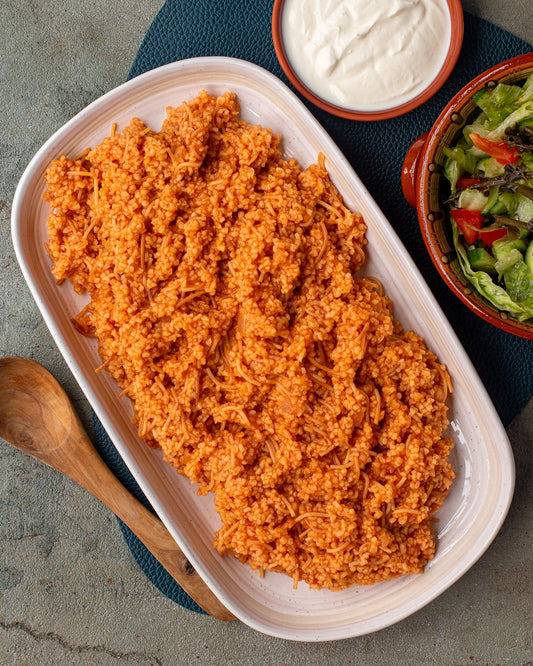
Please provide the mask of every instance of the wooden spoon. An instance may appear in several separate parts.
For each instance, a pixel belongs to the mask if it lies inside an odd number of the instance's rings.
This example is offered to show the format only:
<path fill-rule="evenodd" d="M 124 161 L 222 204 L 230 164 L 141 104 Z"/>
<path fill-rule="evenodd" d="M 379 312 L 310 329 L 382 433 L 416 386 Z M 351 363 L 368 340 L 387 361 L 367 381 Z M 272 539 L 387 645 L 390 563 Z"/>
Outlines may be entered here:
<path fill-rule="evenodd" d="M 162 522 L 141 504 L 116 478 L 99 455 L 89 439 L 67 395 L 53 376 L 42 366 L 33 360 L 14 357 L 0 358 L 0 436 L 15 447 L 66 475 L 91 492 L 106 505 L 132 530 L 148 549 L 193 600 L 210 615 L 221 620 L 230 621 L 236 619 L 223 605 L 195 571 Z"/>

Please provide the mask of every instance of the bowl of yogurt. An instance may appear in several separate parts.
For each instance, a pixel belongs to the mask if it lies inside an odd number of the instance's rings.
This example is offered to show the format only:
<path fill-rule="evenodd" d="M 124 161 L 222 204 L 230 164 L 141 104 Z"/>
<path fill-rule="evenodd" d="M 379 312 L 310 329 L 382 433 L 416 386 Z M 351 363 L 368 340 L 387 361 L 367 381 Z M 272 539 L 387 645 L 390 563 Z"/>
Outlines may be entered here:
<path fill-rule="evenodd" d="M 380 120 L 404 114 L 425 102 L 444 84 L 456 63 L 462 45 L 463 33 L 463 14 L 460 0 L 332 0 L 275 0 L 272 15 L 272 37 L 278 61 L 289 80 L 300 93 L 318 107 L 340 117 L 359 120 Z"/>

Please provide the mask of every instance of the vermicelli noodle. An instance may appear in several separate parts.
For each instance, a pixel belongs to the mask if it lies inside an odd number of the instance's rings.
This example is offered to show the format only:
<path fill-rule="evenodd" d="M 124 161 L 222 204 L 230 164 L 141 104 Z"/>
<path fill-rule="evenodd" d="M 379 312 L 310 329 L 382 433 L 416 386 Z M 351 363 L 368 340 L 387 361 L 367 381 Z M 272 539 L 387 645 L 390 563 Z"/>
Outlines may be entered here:
<path fill-rule="evenodd" d="M 214 538 L 214 547 L 247 563 L 259 572 L 279 571 L 314 588 L 341 589 L 353 584 L 369 584 L 410 573 L 420 573 L 436 551 L 431 521 L 450 488 L 454 474 L 447 459 L 453 442 L 443 435 L 448 423 L 446 401 L 451 385 L 447 371 L 416 333 L 403 331 L 379 280 L 358 275 L 365 259 L 365 224 L 360 214 L 349 211 L 329 177 L 323 155 L 308 169 L 282 156 L 279 136 L 241 120 L 235 95 L 228 93 L 216 98 L 202 91 L 196 99 L 169 110 L 159 133 L 135 119 L 121 132 L 115 127 L 108 138 L 75 160 L 62 156 L 48 168 L 46 199 L 50 204 L 48 249 L 57 281 L 69 279 L 77 293 L 88 293 L 91 301 L 74 320 L 80 333 L 97 337 L 102 365 L 132 402 L 139 436 L 152 446 L 161 448 L 166 460 L 198 486 L 199 494 L 212 493 L 222 524 Z"/>

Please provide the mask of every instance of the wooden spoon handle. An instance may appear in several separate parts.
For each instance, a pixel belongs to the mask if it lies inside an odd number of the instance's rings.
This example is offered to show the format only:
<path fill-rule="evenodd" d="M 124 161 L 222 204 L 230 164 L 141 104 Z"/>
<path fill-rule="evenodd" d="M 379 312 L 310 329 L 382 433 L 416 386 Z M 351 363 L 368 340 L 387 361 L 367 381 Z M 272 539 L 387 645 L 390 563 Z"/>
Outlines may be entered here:
<path fill-rule="evenodd" d="M 31 378 L 17 377 L 11 388 L 0 390 L 0 398 L 6 407 L 1 409 L 0 433 L 5 439 L 18 448 L 66 475 L 88 490 L 105 504 L 128 526 L 192 599 L 209 614 L 218 619 L 228 621 L 236 619 L 223 605 L 195 571 L 162 522 L 139 502 L 114 475 L 96 451 L 63 390 L 55 380 L 51 383 L 48 371 L 36 364 L 41 369 L 32 373 Z M 46 392 L 46 409 L 42 404 L 43 392 Z"/>
<path fill-rule="evenodd" d="M 133 532 L 160 563 L 196 603 L 208 613 L 217 619 L 228 621 L 236 619 L 218 599 L 197 573 L 160 519 L 152 513 L 127 490 L 124 486 L 112 473 L 93 447 L 84 431 L 79 436 L 86 440 L 88 458 L 85 462 L 91 467 L 91 474 L 97 472 L 98 483 L 95 487 L 93 476 L 85 474 L 84 467 L 77 468 L 74 474 L 70 468 L 69 476 L 81 485 L 88 489 L 114 512 Z"/>

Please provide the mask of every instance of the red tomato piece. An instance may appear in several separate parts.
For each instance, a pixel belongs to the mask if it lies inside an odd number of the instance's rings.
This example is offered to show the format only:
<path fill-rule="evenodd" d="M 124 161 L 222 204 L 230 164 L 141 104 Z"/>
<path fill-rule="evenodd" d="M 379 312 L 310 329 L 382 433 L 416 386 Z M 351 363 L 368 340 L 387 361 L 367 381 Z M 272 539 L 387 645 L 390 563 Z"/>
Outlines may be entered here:
<path fill-rule="evenodd" d="M 482 183 L 482 181 L 478 179 L 474 178 L 464 177 L 462 177 L 458 179 L 457 183 L 457 187 L 460 189 L 465 189 Z"/>
<path fill-rule="evenodd" d="M 479 229 L 484 225 L 484 219 L 480 212 L 480 211 L 464 209 L 455 209 L 449 212 L 453 219 L 463 234 L 465 239 L 468 244 L 474 243 L 477 239 L 479 235 Z"/>
<path fill-rule="evenodd" d="M 481 229 L 479 232 L 479 237 L 487 246 L 491 247 L 495 241 L 505 237 L 507 234 L 507 229 L 503 228 L 496 228 L 498 229 L 486 230 Z"/>
<path fill-rule="evenodd" d="M 475 133 L 470 133 L 470 137 L 475 147 L 497 160 L 500 164 L 504 165 L 514 163 L 518 160 L 520 153 L 517 147 L 510 148 L 507 142 L 503 141 L 499 142 L 494 142 L 486 139 Z"/>

